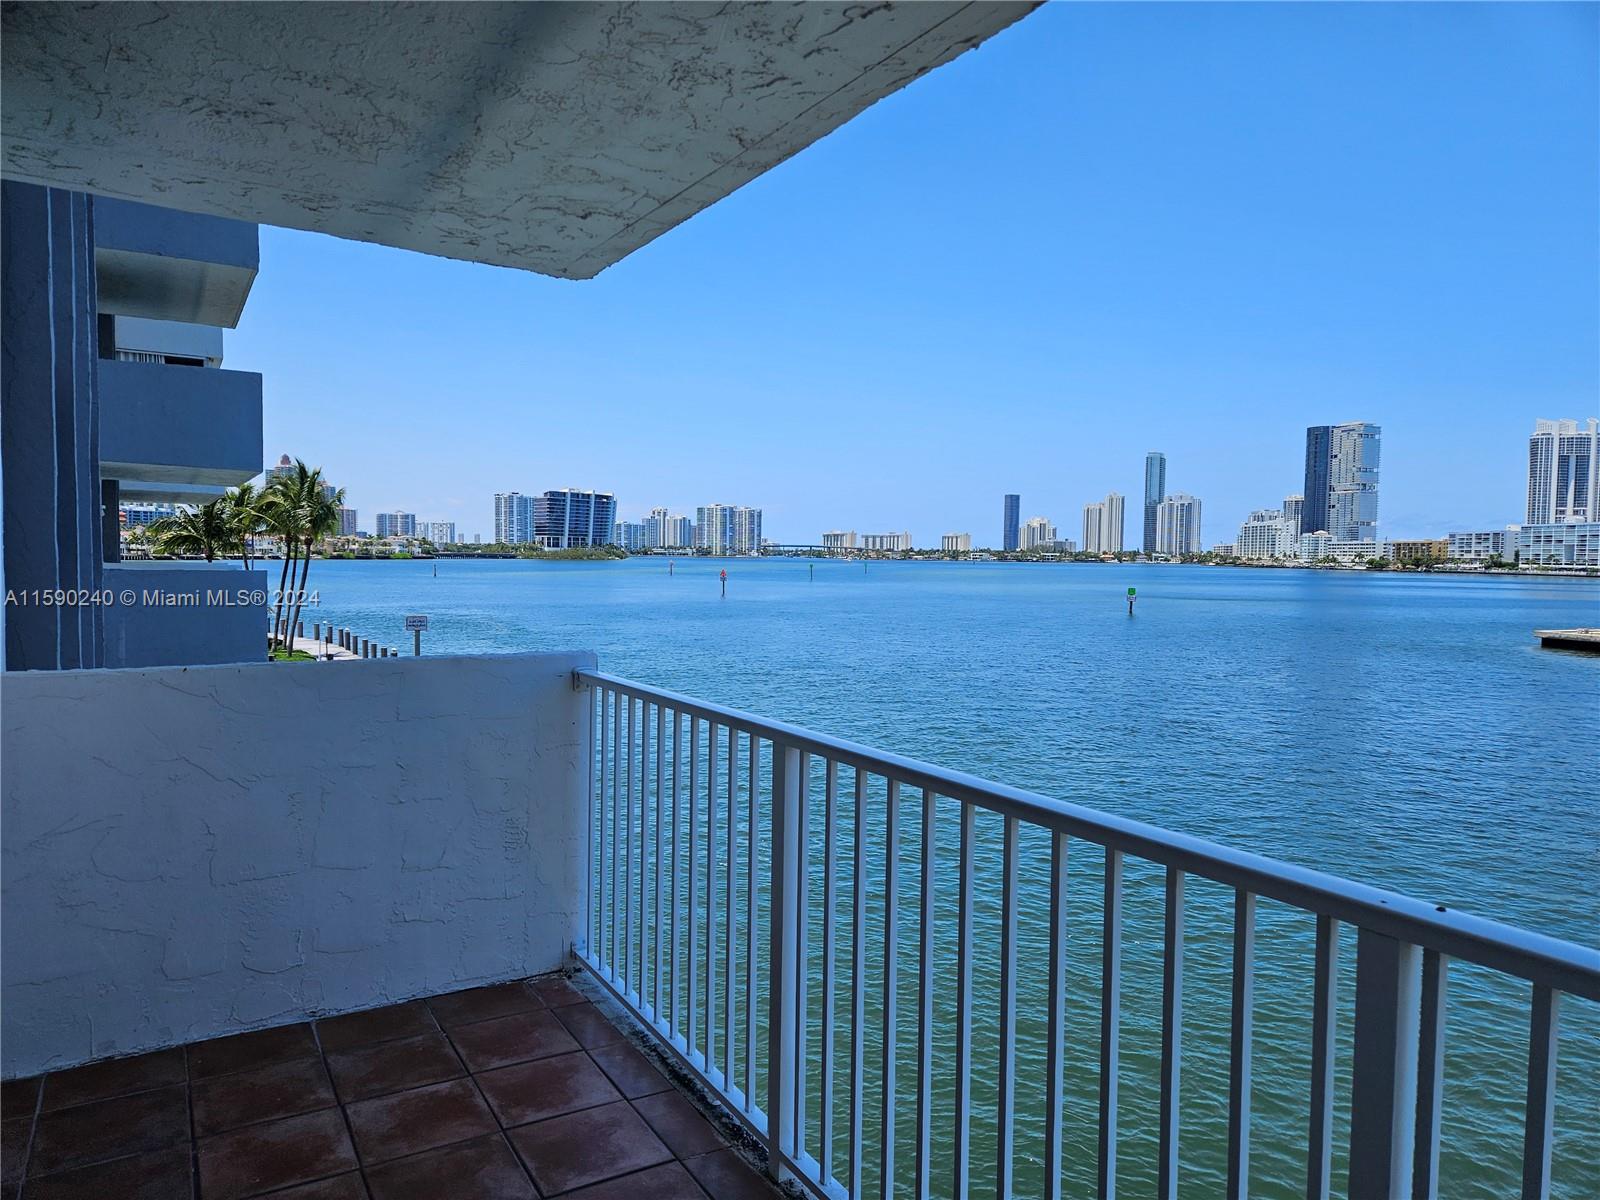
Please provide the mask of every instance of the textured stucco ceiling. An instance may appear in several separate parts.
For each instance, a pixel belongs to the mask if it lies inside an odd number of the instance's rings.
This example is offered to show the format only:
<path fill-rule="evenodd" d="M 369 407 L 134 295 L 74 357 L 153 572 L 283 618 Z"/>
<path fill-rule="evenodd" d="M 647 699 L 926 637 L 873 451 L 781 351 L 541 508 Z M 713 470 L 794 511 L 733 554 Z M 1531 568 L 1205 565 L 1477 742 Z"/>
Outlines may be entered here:
<path fill-rule="evenodd" d="M 3 167 L 5 176 L 573 278 L 592 276 L 825 134 L 875 101 L 1018 20 L 1034 3 L 930 3 L 145 4 L 5 3 L 3 53 Z"/>

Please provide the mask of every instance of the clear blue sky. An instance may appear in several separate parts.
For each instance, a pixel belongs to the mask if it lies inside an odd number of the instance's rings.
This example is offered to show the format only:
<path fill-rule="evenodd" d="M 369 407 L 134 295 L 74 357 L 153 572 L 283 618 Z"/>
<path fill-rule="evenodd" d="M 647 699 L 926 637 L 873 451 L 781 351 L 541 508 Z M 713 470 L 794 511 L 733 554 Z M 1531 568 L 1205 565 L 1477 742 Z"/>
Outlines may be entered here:
<path fill-rule="evenodd" d="M 763 506 L 769 538 L 813 542 L 823 529 L 911 530 L 920 546 L 953 529 L 995 544 L 1006 490 L 1077 538 L 1081 506 L 1113 489 L 1128 495 L 1128 536 L 1136 540 L 1143 453 L 1167 452 L 1170 487 L 1204 499 L 1206 543 L 1230 540 L 1245 513 L 1300 490 L 1305 425 L 1363 419 L 1384 426 L 1381 535 L 1418 536 L 1521 520 L 1527 435 L 1536 417 L 1593 416 L 1600 407 L 1600 9 L 1593 5 L 1206 5 L 1052 5 L 897 95 L 590 282 L 569 282 L 278 229 L 261 230 L 261 272 L 226 365 L 264 373 L 268 461 L 286 451 L 323 466 L 363 515 L 398 507 L 488 534 L 494 491 L 586 485 L 616 491 L 624 516 L 715 501 Z"/>

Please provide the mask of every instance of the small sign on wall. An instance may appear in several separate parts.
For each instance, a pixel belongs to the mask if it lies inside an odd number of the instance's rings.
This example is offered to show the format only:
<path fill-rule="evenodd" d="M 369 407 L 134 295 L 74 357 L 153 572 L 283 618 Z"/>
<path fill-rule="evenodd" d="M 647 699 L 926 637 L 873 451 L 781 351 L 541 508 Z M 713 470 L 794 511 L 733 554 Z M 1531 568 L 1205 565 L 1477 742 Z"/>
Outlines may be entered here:
<path fill-rule="evenodd" d="M 428 630 L 428 616 L 423 614 L 407 614 L 404 619 L 404 627 L 407 632 L 421 632 Z"/>

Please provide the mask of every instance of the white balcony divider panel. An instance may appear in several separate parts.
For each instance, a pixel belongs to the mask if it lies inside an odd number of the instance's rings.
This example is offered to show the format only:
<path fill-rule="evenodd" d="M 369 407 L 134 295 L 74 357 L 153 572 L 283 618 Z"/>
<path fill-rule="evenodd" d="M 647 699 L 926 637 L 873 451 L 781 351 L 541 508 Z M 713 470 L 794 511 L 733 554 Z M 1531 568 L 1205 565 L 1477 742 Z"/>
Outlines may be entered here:
<path fill-rule="evenodd" d="M 1549 1195 L 1560 996 L 1600 1001 L 1600 956 L 1591 949 L 593 671 L 577 672 L 593 706 L 590 919 L 580 960 L 767 1149 L 771 1174 L 831 1200 L 1017 1194 L 1018 1112 L 1042 1112 L 1046 1196 L 1062 1195 L 1064 1030 L 1068 863 L 1104 862 L 1100 940 L 1097 1195 L 1107 1200 L 1117 1192 L 1119 1029 L 1128 859 L 1163 868 L 1157 1194 L 1175 1198 L 1183 1156 L 1178 1090 L 1182 1073 L 1186 883 L 1191 876 L 1233 890 L 1227 1094 L 1214 1102 L 1226 1116 L 1227 1195 L 1249 1197 L 1257 906 L 1262 898 L 1304 913 L 1316 943 L 1303 968 L 1312 1058 L 1303 1190 L 1311 1200 L 1329 1197 L 1335 1115 L 1349 1118 L 1349 1194 L 1398 1200 L 1436 1195 L 1448 962 L 1455 958 L 1531 984 L 1522 1197 Z M 1018 972 L 1036 966 L 1019 961 L 1019 868 L 1026 836 L 1049 860 L 1044 1084 L 1038 1097 L 1020 1096 Z M 1353 1087 L 1348 1114 L 1335 1114 L 1339 927 L 1357 930 Z M 975 1095 L 973 958 L 978 947 L 998 956 L 995 1052 L 993 1101 Z M 935 1123 L 942 1060 L 936 1034 L 953 1043 L 947 1123 Z M 991 947 L 975 924 L 975 899 L 998 895 L 998 930 Z M 1000 853 L 979 881 L 978 822 L 993 822 Z M 953 1029 L 935 1029 L 934 992 L 952 991 Z M 653 922 L 633 925 L 633 895 L 643 911 L 650 877 Z M 953 871 L 953 904 L 937 904 L 935 883 Z M 941 975 L 937 947 L 952 942 L 953 979 Z M 972 1152 L 981 1126 L 995 1154 Z M 1300 1187 L 1298 1181 L 1272 1180 L 1273 1194 Z M 643 786 L 653 760 L 655 789 Z"/>

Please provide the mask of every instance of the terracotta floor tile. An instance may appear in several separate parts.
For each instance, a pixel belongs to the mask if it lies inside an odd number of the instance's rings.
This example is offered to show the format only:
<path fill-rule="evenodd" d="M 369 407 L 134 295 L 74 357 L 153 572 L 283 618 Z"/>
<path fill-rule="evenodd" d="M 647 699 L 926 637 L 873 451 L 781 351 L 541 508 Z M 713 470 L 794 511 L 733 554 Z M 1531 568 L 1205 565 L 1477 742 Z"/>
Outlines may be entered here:
<path fill-rule="evenodd" d="M 520 980 L 502 984 L 470 989 L 430 998 L 427 1003 L 441 1025 L 448 1027 L 542 1008 L 543 1004 L 526 984 Z"/>
<path fill-rule="evenodd" d="M 667 1090 L 673 1086 L 664 1074 L 645 1055 L 629 1042 L 624 1041 L 591 1050 L 590 1055 L 624 1096 L 630 1099 Z"/>
<path fill-rule="evenodd" d="M 329 1054 L 327 1060 L 342 1102 L 346 1103 L 465 1076 L 466 1071 L 446 1038 L 436 1031 L 429 1034 L 371 1045 Z"/>
<path fill-rule="evenodd" d="M 366 1175 L 373 1200 L 487 1200 L 533 1200 L 538 1195 L 523 1168 L 501 1134 L 393 1161 L 370 1169 Z"/>
<path fill-rule="evenodd" d="M 266 1200 L 368 1200 L 368 1190 L 359 1171 L 348 1173 L 270 1193 Z"/>
<path fill-rule="evenodd" d="M 685 1160 L 684 1165 L 713 1200 L 782 1200 L 783 1194 L 772 1184 L 754 1170 L 732 1150 L 723 1150 Z"/>
<path fill-rule="evenodd" d="M 502 1124 L 509 1127 L 621 1100 L 621 1096 L 594 1062 L 584 1053 L 576 1052 L 479 1073 L 476 1080 Z"/>
<path fill-rule="evenodd" d="M 25 1189 L 29 1200 L 189 1200 L 193 1190 L 190 1149 L 186 1145 L 90 1165 L 36 1179 Z"/>
<path fill-rule="evenodd" d="M 449 1034 L 464 1062 L 474 1072 L 577 1050 L 580 1046 L 550 1011 L 538 1010 L 452 1028 Z"/>
<path fill-rule="evenodd" d="M 4 1186 L 8 1193 L 12 1191 L 12 1185 L 20 1179 L 26 1163 L 26 1153 L 33 1122 L 32 1117 L 20 1117 L 0 1122 L 0 1185 Z"/>
<path fill-rule="evenodd" d="M 0 1120 L 10 1120 L 26 1116 L 31 1117 L 35 1112 L 40 1082 L 39 1076 L 26 1079 L 6 1081 L 0 1084 Z"/>
<path fill-rule="evenodd" d="M 544 1004 L 550 1007 L 556 1007 L 585 1002 L 587 998 L 566 978 L 559 976 L 549 976 L 530 981 L 529 985 Z"/>
<path fill-rule="evenodd" d="M 595 1048 L 623 1041 L 626 1037 L 594 1005 L 586 1001 L 581 1004 L 565 1006 L 551 1010 L 561 1022 L 585 1048 Z"/>
<path fill-rule="evenodd" d="M 51 1111 L 118 1096 L 184 1083 L 187 1079 L 183 1048 L 177 1047 L 147 1054 L 98 1062 L 48 1075 L 44 1082 L 43 1111 Z"/>
<path fill-rule="evenodd" d="M 320 1020 L 316 1023 L 317 1035 L 324 1052 L 345 1050 L 353 1047 L 431 1033 L 437 1031 L 437 1026 L 425 1002 L 418 1000 Z"/>
<path fill-rule="evenodd" d="M 86 1104 L 41 1115 L 36 1128 L 28 1169 L 30 1175 L 38 1175 L 187 1142 L 189 1137 L 189 1117 L 187 1089 L 181 1085 Z"/>
<path fill-rule="evenodd" d="M 673 1156 L 625 1101 L 518 1127 L 507 1134 L 544 1194 L 559 1193 L 668 1161 Z"/>
<path fill-rule="evenodd" d="M 681 1164 L 673 1162 L 566 1193 L 561 1200 L 706 1200 L 706 1195 Z"/>
<path fill-rule="evenodd" d="M 302 1060 L 195 1081 L 192 1087 L 193 1116 L 196 1135 L 206 1136 L 253 1123 L 272 1120 L 334 1106 L 336 1100 L 322 1063 L 316 1060 Z"/>
<path fill-rule="evenodd" d="M 309 1023 L 301 1023 L 208 1040 L 190 1046 L 188 1051 L 190 1078 L 197 1079 L 319 1056 Z"/>
<path fill-rule="evenodd" d="M 201 1193 L 205 1200 L 231 1200 L 356 1169 L 358 1164 L 340 1111 L 333 1109 L 250 1126 L 198 1141 Z"/>
<path fill-rule="evenodd" d="M 462 1079 L 352 1103 L 346 1109 L 362 1161 L 371 1164 L 496 1132 L 498 1127 L 478 1091 L 470 1080 Z"/>
<path fill-rule="evenodd" d="M 687 1158 L 724 1148 L 726 1143 L 693 1102 L 680 1091 L 670 1090 L 632 1101 L 634 1106 L 677 1158 Z"/>

